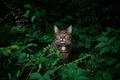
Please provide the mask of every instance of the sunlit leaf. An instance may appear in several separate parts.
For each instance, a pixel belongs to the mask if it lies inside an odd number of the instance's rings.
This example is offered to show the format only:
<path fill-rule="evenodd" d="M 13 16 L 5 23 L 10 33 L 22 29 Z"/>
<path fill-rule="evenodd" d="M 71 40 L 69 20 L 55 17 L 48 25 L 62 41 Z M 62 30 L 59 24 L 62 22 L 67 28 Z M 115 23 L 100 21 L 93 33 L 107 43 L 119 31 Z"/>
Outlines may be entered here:
<path fill-rule="evenodd" d="M 36 17 L 35 14 L 33 17 L 32 15 L 31 22 L 33 23 Z"/>
<path fill-rule="evenodd" d="M 28 18 L 30 13 L 30 10 L 27 10 L 23 16 L 25 16 L 25 18 Z"/>
<path fill-rule="evenodd" d="M 0 54 L 5 55 L 3 56 L 8 56 L 12 53 L 10 49 L 6 48 L 0 48 Z"/>

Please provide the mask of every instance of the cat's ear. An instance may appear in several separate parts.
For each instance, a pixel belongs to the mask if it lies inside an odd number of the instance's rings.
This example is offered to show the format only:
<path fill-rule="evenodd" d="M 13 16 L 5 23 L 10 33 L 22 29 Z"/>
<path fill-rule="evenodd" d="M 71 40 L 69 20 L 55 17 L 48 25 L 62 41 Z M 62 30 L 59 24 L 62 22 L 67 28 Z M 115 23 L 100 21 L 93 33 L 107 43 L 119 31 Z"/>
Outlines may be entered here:
<path fill-rule="evenodd" d="M 59 32 L 59 29 L 55 24 L 54 28 L 54 32 L 57 33 Z"/>
<path fill-rule="evenodd" d="M 67 29 L 68 34 L 69 33 L 72 33 L 72 25 L 70 25 Z"/>

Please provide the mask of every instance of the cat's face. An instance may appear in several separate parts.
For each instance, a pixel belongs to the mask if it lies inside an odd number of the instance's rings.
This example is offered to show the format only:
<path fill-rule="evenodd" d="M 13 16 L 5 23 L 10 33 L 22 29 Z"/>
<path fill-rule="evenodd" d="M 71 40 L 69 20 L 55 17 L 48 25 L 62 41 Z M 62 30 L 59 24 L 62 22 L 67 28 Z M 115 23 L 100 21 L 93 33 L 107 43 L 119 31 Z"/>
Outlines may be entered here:
<path fill-rule="evenodd" d="M 65 30 L 61 30 L 56 26 L 54 26 L 55 36 L 55 43 L 59 48 L 61 53 L 62 52 L 68 52 L 69 50 L 68 51 L 70 44 L 71 46 L 71 36 L 72 30 L 72 26 L 70 26 Z"/>

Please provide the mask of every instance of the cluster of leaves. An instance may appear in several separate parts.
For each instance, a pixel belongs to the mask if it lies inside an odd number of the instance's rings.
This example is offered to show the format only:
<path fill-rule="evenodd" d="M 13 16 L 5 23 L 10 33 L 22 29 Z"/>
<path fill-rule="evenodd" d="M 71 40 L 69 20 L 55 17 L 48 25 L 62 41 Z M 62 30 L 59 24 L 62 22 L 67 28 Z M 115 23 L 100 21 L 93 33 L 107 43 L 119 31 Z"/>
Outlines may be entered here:
<path fill-rule="evenodd" d="M 69 80 L 67 79 L 74 80 L 90 80 L 88 79 L 97 80 L 106 80 L 119 79 L 119 71 L 120 67 L 119 58 L 120 60 L 119 53 L 120 47 L 119 30 L 111 29 L 113 28 L 108 27 L 105 32 L 99 33 L 97 29 L 97 25 L 93 30 L 93 26 L 90 28 L 85 28 L 80 30 L 80 32 L 78 28 L 73 28 L 73 47 L 70 58 L 68 63 L 61 65 L 57 65 L 60 59 L 59 52 L 52 49 L 50 45 L 43 47 L 40 45 L 46 45 L 43 43 L 51 42 L 51 35 L 44 35 L 43 37 L 39 37 L 36 33 L 36 37 L 33 33 L 33 37 L 29 36 L 24 39 L 23 38 L 23 42 L 17 41 L 20 43 L 6 47 L 1 47 L 0 50 L 1 59 L 0 63 L 0 67 L 2 70 L 0 74 L 2 73 L 1 78 L 2 80 L 6 79 L 13 80 L 21 79 L 26 80 L 52 80 L 56 79 Z M 53 57 L 54 53 L 58 57 Z M 47 51 L 49 54 L 45 55 Z"/>
<path fill-rule="evenodd" d="M 0 41 L 0 79 L 3 80 L 119 80 L 120 76 L 119 72 L 120 72 L 120 36 L 119 38 L 120 30 L 116 27 L 120 24 L 119 21 L 119 1 L 117 2 L 111 0 L 107 5 L 104 0 L 90 0 L 92 1 L 86 0 L 63 0 L 59 1 L 53 0 L 47 1 L 49 0 L 45 0 L 25 1 L 27 0 L 17 1 L 13 0 L 11 1 L 5 0 L 3 5 L 3 9 L 0 13 L 2 14 L 0 20 L 3 19 L 2 22 L 3 25 L 0 26 L 0 36 L 1 34 Z M 69 60 L 68 62 L 64 64 L 58 65 L 60 59 L 59 52 L 54 50 L 50 45 L 53 40 L 53 25 L 58 25 L 61 29 L 66 28 L 62 25 L 68 25 L 72 23 L 73 24 L 72 41 L 72 49 Z M 24 14 L 23 15 L 30 23 L 30 27 L 19 26 L 14 24 L 12 19 L 9 15 L 6 19 L 3 18 L 4 14 L 8 14 L 6 13 L 11 11 L 6 9 L 8 4 L 10 4 L 23 9 Z"/>

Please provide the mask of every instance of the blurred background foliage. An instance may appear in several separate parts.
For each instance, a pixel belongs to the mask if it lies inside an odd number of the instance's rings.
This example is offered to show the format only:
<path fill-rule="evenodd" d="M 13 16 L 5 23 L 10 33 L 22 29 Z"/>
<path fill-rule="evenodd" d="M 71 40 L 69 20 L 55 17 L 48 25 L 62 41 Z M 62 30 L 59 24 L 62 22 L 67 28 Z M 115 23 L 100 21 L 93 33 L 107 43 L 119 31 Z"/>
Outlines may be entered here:
<path fill-rule="evenodd" d="M 119 17 L 120 11 L 120 1 L 118 0 L 61 0 L 60 1 L 54 0 L 19 0 L 21 1 L 15 0 L 1 0 L 0 21 L 0 78 L 2 80 L 119 80 L 120 78 L 120 40 L 120 15 Z M 56 58 L 52 57 L 52 54 L 58 55 L 60 51 L 55 51 L 51 49 L 50 45 L 54 38 L 54 33 L 53 26 L 56 25 L 63 29 L 72 24 L 73 27 L 72 38 L 73 45 L 71 53 L 69 60 L 66 64 L 60 65 L 56 65 L 59 60 L 59 56 Z M 48 50 L 50 48 L 51 54 L 47 55 L 45 54 Z"/>

